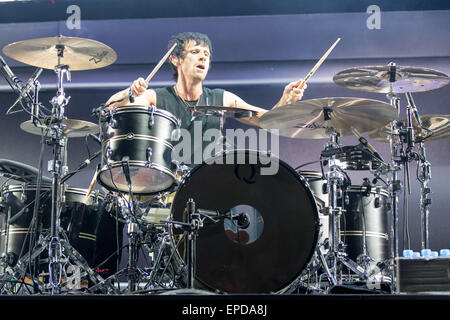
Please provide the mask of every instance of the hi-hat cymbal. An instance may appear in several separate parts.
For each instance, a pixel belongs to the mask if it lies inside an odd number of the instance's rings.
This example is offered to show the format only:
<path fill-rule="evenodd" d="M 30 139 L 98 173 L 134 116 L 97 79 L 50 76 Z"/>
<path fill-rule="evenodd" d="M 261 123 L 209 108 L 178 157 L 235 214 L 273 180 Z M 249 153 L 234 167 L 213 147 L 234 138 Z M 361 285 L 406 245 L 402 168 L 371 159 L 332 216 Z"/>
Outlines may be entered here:
<path fill-rule="evenodd" d="M 194 114 L 207 115 L 221 115 L 222 111 L 225 116 L 234 117 L 238 117 L 250 115 L 253 111 L 242 108 L 223 106 L 210 106 L 207 105 L 203 106 L 196 106 L 191 108 L 194 112 Z"/>
<path fill-rule="evenodd" d="M 333 81 L 339 85 L 347 88 L 369 92 L 382 93 L 395 93 L 418 92 L 427 91 L 440 88 L 450 83 L 450 77 L 443 73 L 431 69 L 407 66 L 396 66 L 393 72 L 390 66 L 364 66 L 347 69 L 339 72 L 333 77 Z"/>
<path fill-rule="evenodd" d="M 450 115 L 420 115 L 421 127 L 417 122 L 414 117 L 413 125 L 415 141 L 416 143 L 422 141 L 430 142 L 439 140 L 444 139 L 450 137 Z M 391 123 L 390 123 L 380 129 L 377 129 L 369 132 L 369 137 L 376 141 L 389 143 L 389 139 L 388 138 L 391 132 Z M 406 126 L 406 119 L 401 119 L 397 122 L 401 122 Z"/>
<path fill-rule="evenodd" d="M 98 125 L 93 123 L 81 120 L 67 119 L 63 119 L 62 123 L 65 127 L 62 134 L 69 138 L 84 137 L 89 134 L 95 134 L 99 132 Z M 21 123 L 20 128 L 24 131 L 36 135 L 41 135 L 42 131 L 40 127 L 35 126 L 31 120 Z M 47 136 L 51 135 L 50 130 L 45 130 L 44 128 L 44 132 Z M 40 121 L 44 124 L 44 120 Z M 47 126 L 49 129 L 50 127 L 48 124 Z"/>
<path fill-rule="evenodd" d="M 63 65 L 68 65 L 72 71 L 95 69 L 107 66 L 115 62 L 118 56 L 113 49 L 102 43 L 94 40 L 74 37 L 65 37 L 61 36 L 59 37 L 41 38 L 21 41 L 12 43 L 3 48 L 3 52 L 9 57 L 26 64 L 41 68 L 53 70 L 56 66 Z"/>
<path fill-rule="evenodd" d="M 279 129 L 279 135 L 292 138 L 321 139 L 330 137 L 330 133 L 334 131 L 338 133 L 342 136 L 353 135 L 352 129 L 356 129 L 359 133 L 370 131 L 383 126 L 395 119 L 397 113 L 394 107 L 386 103 L 374 100 L 358 98 L 322 98 L 312 100 L 298 101 L 288 105 L 282 106 L 267 112 L 260 118 L 259 125 L 265 129 Z"/>

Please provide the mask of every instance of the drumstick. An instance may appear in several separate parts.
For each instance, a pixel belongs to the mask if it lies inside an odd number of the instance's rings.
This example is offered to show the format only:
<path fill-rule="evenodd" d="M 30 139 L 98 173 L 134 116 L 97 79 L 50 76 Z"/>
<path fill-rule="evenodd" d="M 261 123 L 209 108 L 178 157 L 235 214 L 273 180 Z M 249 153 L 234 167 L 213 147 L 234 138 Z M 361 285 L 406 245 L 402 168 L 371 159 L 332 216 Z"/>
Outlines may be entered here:
<path fill-rule="evenodd" d="M 342 38 L 338 38 L 334 43 L 322 57 L 311 70 L 304 79 L 300 80 L 296 83 L 295 87 L 302 86 L 299 88 L 302 88 L 309 78 L 313 77 L 312 76 L 315 72 L 320 66 L 331 52 L 337 44 L 341 39 Z"/>
<path fill-rule="evenodd" d="M 83 202 L 86 206 L 87 205 L 90 195 L 92 192 L 95 186 L 97 178 L 98 172 L 98 170 L 96 170 L 90 185 L 88 189 L 87 193 Z"/>
<path fill-rule="evenodd" d="M 165 61 L 175 48 L 177 45 L 177 43 L 175 43 L 164 56 L 155 67 L 145 80 L 148 85 L 149 82 Z"/>

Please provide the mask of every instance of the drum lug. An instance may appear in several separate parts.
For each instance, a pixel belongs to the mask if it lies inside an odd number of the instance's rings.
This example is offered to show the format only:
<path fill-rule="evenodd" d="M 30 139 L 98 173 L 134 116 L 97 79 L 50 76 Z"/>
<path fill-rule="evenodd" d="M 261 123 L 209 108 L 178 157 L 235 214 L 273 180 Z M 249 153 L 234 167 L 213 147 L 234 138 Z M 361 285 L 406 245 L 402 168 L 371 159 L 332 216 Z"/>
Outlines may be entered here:
<path fill-rule="evenodd" d="M 150 128 L 151 130 L 153 126 L 155 121 L 154 116 L 155 107 L 153 106 L 149 106 L 150 117 L 148 123 L 149 130 Z"/>
<path fill-rule="evenodd" d="M 149 146 L 146 150 L 146 157 L 147 161 L 146 162 L 145 167 L 150 168 L 152 167 L 152 161 L 151 163 L 152 154 L 152 148 L 150 147 Z"/>
<path fill-rule="evenodd" d="M 112 150 L 108 144 L 108 147 L 106 149 L 106 156 L 107 162 L 109 165 L 112 161 L 111 158 L 112 154 Z"/>
<path fill-rule="evenodd" d="M 110 118 L 108 125 L 113 129 L 116 129 L 117 123 L 115 119 L 114 120 L 114 116 L 116 113 L 116 109 L 114 108 L 112 108 L 109 110 Z"/>
<path fill-rule="evenodd" d="M 171 137 L 171 141 L 175 141 L 175 142 L 179 141 L 179 140 L 181 137 L 181 132 L 180 128 L 175 128 L 177 129 L 172 130 Z"/>

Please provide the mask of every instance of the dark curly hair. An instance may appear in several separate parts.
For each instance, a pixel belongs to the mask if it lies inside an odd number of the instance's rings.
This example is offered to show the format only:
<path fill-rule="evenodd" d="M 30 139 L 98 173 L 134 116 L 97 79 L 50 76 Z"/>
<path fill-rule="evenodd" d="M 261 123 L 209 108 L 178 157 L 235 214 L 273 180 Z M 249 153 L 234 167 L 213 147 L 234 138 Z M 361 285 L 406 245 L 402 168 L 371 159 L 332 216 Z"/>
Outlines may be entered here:
<path fill-rule="evenodd" d="M 169 50 L 176 42 L 177 45 L 170 55 L 178 58 L 183 59 L 185 55 L 185 44 L 191 41 L 195 41 L 196 45 L 203 45 L 208 47 L 212 57 L 212 48 L 211 41 L 207 35 L 202 33 L 194 32 L 184 32 L 175 36 L 169 41 L 168 46 Z M 173 73 L 173 77 L 175 81 L 178 79 L 178 72 L 176 67 L 171 63 L 170 64 L 172 67 Z"/>

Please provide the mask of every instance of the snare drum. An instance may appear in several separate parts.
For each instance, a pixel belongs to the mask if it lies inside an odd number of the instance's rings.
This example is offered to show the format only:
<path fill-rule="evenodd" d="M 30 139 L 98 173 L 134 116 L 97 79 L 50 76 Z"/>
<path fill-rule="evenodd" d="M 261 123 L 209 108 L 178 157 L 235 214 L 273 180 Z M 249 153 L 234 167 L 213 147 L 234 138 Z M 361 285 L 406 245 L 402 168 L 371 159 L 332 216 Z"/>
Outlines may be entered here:
<path fill-rule="evenodd" d="M 131 182 L 131 191 L 136 194 L 153 194 L 170 189 L 176 180 L 176 176 L 172 167 L 172 158 L 173 142 L 177 140 L 179 133 L 180 121 L 170 113 L 152 106 L 136 106 L 132 105 L 113 108 L 106 112 L 100 119 L 102 147 L 102 162 L 98 177 L 98 181 L 107 189 L 115 191 L 129 192 L 129 182 Z"/>
<path fill-rule="evenodd" d="M 230 293 L 268 293 L 283 290 L 296 279 L 312 257 L 317 244 L 319 223 L 317 206 L 313 195 L 303 178 L 284 162 L 265 153 L 245 150 L 233 150 L 212 158 L 197 166 L 183 179 L 175 195 L 171 210 L 172 220 L 186 222 L 185 211 L 187 200 L 193 198 L 197 209 L 216 211 L 224 214 L 224 218 L 216 222 L 206 219 L 203 227 L 199 229 L 196 247 L 196 282 L 199 287 Z M 178 229 L 172 227 L 172 234 L 177 258 L 186 262 L 185 245 L 177 243 L 179 235 Z M 271 166 L 278 169 L 272 171 Z"/>

